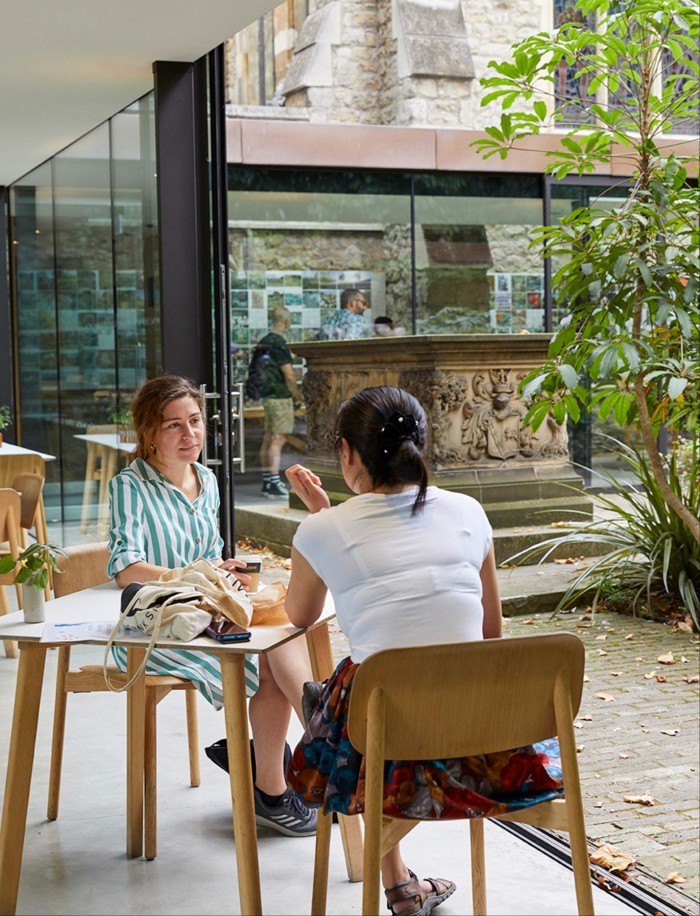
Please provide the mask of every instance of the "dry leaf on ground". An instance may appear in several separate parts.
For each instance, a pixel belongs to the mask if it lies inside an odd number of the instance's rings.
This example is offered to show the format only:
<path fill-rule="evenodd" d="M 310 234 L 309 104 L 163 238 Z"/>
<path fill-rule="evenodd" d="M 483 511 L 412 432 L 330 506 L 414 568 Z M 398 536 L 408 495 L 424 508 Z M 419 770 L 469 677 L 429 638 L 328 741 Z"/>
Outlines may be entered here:
<path fill-rule="evenodd" d="M 695 676 L 691 676 L 684 678 L 684 681 L 689 684 L 695 683 L 699 683 L 700 681 L 700 675 L 693 675 Z"/>
<path fill-rule="evenodd" d="M 599 641 L 603 641 L 607 639 L 607 634 L 602 634 L 595 637 L 595 640 Z"/>
<path fill-rule="evenodd" d="M 652 671 L 644 675 L 644 679 L 653 679 L 656 675 L 656 670 L 652 670 Z"/>
<path fill-rule="evenodd" d="M 662 655 L 657 658 L 657 661 L 662 664 L 675 664 L 676 660 L 670 651 Z"/>
<path fill-rule="evenodd" d="M 664 676 L 660 675 L 656 675 L 656 676 L 655 680 L 660 683 L 668 683 L 668 679 Z"/>
<path fill-rule="evenodd" d="M 630 633 L 624 636 L 624 640 L 630 640 L 634 638 L 634 634 L 632 633 Z"/>
<path fill-rule="evenodd" d="M 633 857 L 626 853 L 620 851 L 610 844 L 602 844 L 597 851 L 588 856 L 592 864 L 598 865 L 613 872 L 621 872 L 636 865 Z"/>
<path fill-rule="evenodd" d="M 662 730 L 661 733 L 667 735 L 676 737 L 680 733 L 680 729 L 669 729 L 667 730 Z"/>
<path fill-rule="evenodd" d="M 687 879 L 683 877 L 680 873 L 676 872 L 672 872 L 664 879 L 664 883 L 668 884 L 672 884 L 687 883 Z"/>
<path fill-rule="evenodd" d="M 598 693 L 597 692 L 596 697 L 601 699 L 607 702 L 608 701 L 613 701 L 614 697 L 610 695 L 603 693 Z"/>
<path fill-rule="evenodd" d="M 627 803 L 638 804 L 645 806 L 653 806 L 656 804 L 656 800 L 653 796 L 646 794 L 642 795 L 637 795 L 623 796 L 623 801 Z"/>
<path fill-rule="evenodd" d="M 585 714 L 587 715 L 580 716 L 580 719 L 584 721 L 591 721 L 593 718 L 593 716 L 589 714 Z"/>

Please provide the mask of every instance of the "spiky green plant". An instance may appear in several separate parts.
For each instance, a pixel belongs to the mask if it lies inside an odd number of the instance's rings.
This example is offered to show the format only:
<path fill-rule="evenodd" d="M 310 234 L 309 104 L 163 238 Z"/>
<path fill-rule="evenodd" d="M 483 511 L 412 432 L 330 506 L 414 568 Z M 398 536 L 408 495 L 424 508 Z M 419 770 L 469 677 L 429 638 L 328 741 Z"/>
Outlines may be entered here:
<path fill-rule="evenodd" d="M 567 532 L 545 540 L 510 557 L 504 566 L 541 554 L 542 563 L 559 547 L 566 544 L 595 541 L 606 553 L 592 559 L 571 584 L 555 609 L 555 613 L 592 594 L 592 604 L 594 611 L 602 596 L 613 594 L 626 597 L 634 615 L 643 600 L 652 608 L 654 596 L 664 593 L 673 598 L 691 614 L 696 629 L 700 631 L 700 546 L 688 528 L 668 505 L 644 453 L 609 437 L 615 451 L 630 468 L 632 482 L 606 471 L 597 471 L 606 491 L 596 497 L 604 514 Z M 679 469 L 678 450 L 674 448 L 669 457 L 665 458 L 669 482 L 679 500 L 697 517 L 700 507 L 700 447 L 697 441 L 691 441 L 684 450 L 684 470 Z"/>

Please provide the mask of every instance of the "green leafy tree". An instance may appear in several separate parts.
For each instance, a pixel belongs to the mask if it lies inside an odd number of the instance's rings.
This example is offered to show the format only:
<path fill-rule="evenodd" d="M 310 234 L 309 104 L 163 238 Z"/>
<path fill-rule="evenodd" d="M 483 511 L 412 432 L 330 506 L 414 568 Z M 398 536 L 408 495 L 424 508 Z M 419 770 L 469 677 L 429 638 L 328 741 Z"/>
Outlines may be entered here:
<path fill-rule="evenodd" d="M 582 21 L 570 21 L 552 33 L 541 32 L 515 44 L 510 61 L 490 62 L 482 105 L 500 105 L 500 123 L 485 130 L 489 137 L 474 143 L 483 155 L 505 157 L 524 140 L 562 122 L 568 110 L 557 93 L 559 68 L 564 63 L 577 80 L 583 81 L 579 109 L 586 123 L 561 134 L 560 149 L 551 153 L 547 170 L 557 178 L 595 172 L 613 174 L 616 160 L 632 175 L 632 186 L 623 204 L 610 209 L 594 205 L 577 209 L 556 224 L 535 231 L 533 241 L 557 266 L 552 283 L 556 299 L 570 314 L 554 335 L 545 365 L 530 373 L 521 389 L 530 406 L 526 421 L 536 430 L 550 411 L 560 423 L 568 415 L 577 422 L 583 409 L 597 411 L 600 419 L 613 418 L 620 426 L 638 423 L 652 475 L 668 505 L 700 544 L 697 504 L 693 506 L 668 481 L 668 465 L 658 453 L 658 435 L 662 425 L 676 438 L 696 434 L 700 412 L 700 331 L 698 289 L 700 199 L 696 180 L 699 84 L 698 9 L 695 0 L 582 0 L 576 5 Z M 669 152 L 668 130 L 682 122 L 697 134 L 687 138 L 688 157 Z"/>

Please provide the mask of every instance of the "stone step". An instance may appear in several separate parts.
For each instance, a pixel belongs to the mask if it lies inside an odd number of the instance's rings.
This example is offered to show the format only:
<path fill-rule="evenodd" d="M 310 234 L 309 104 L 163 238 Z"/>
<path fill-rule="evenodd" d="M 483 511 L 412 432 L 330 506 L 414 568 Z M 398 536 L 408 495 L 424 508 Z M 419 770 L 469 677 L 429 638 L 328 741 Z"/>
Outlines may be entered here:
<path fill-rule="evenodd" d="M 248 538 L 255 546 L 267 546 L 278 555 L 288 557 L 291 551 L 291 543 L 297 527 L 307 513 L 302 510 L 291 508 L 283 501 L 262 500 L 242 506 L 235 506 L 235 539 Z M 494 529 L 494 542 L 497 564 L 504 564 L 518 552 L 566 531 L 555 523 L 550 525 L 530 526 Z M 593 542 L 577 541 L 556 548 L 549 557 L 548 561 L 594 556 L 604 552 Z M 517 561 L 523 565 L 537 564 L 541 558 L 541 553 Z"/>

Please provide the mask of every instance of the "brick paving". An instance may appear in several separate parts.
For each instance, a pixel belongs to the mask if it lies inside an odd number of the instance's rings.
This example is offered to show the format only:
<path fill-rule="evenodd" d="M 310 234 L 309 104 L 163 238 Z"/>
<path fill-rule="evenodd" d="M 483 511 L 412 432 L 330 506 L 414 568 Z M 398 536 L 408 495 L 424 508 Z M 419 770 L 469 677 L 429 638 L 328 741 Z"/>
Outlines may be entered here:
<path fill-rule="evenodd" d="M 550 612 L 507 617 L 503 632 L 513 636 L 560 630 L 578 633 L 586 648 L 586 681 L 576 725 L 588 839 L 593 843 L 606 843 L 634 858 L 635 865 L 624 873 L 632 883 L 668 904 L 668 912 L 679 911 L 695 916 L 700 914 L 700 859 L 698 790 L 700 763 L 700 691 L 698 683 L 685 681 L 699 674 L 699 634 L 676 631 L 663 624 L 614 613 L 596 613 L 591 619 L 579 612 L 554 616 Z M 330 627 L 335 660 L 347 655 L 347 641 L 334 624 Z M 268 565 L 266 578 L 269 582 L 285 574 L 289 561 L 280 559 Z M 654 803 L 625 802 L 624 797 L 649 797 Z M 675 872 L 686 880 L 679 884 L 664 883 Z M 673 658 L 673 664 L 660 663 L 659 656 Z M 542 573 L 532 569 L 533 577 Z"/>

